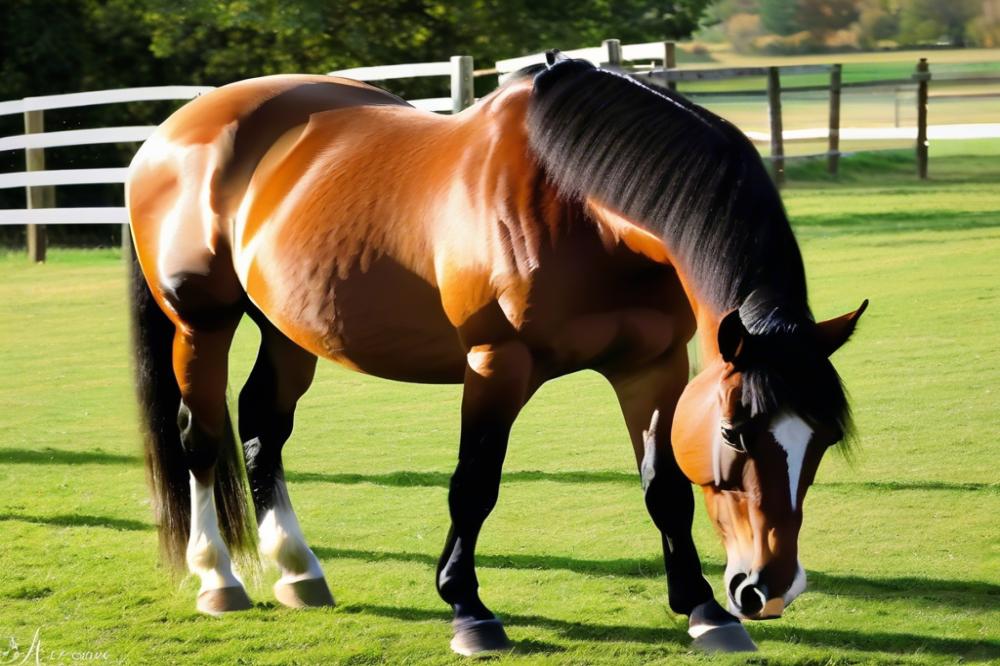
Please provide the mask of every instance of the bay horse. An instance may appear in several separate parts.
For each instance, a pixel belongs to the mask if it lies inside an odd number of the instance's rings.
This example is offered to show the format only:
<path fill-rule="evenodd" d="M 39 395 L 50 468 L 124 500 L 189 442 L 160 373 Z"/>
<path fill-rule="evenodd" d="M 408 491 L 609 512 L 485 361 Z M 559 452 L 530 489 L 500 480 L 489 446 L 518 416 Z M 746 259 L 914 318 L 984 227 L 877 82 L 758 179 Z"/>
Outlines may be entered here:
<path fill-rule="evenodd" d="M 751 143 L 732 125 L 676 94 L 582 61 L 552 56 L 456 116 L 436 116 L 368 84 L 327 76 L 277 75 L 229 84 L 189 102 L 161 125 L 135 156 L 125 188 L 133 238 L 133 337 L 148 470 L 165 558 L 200 576 L 197 609 L 215 615 L 252 606 L 231 558 L 263 554 L 282 572 L 273 589 L 279 602 L 294 608 L 334 604 L 320 564 L 304 539 L 283 479 L 282 447 L 291 434 L 296 403 L 311 384 L 318 356 L 390 380 L 464 384 L 458 462 L 447 494 L 451 524 L 436 574 L 437 591 L 454 611 L 452 649 L 466 655 L 509 648 L 503 624 L 480 599 L 473 555 L 481 527 L 496 503 L 511 424 L 534 392 L 549 379 L 586 368 L 610 380 L 624 414 L 649 514 L 661 532 L 670 608 L 689 617 L 689 634 L 705 649 L 755 650 L 740 620 L 776 617 L 806 586 L 796 550 L 804 496 L 826 449 L 850 432 L 848 401 L 828 357 L 849 338 L 864 308 L 817 324 L 808 306 L 803 261 L 777 191 Z M 691 482 L 702 487 L 711 519 L 725 543 L 728 611 L 715 601 L 691 534 L 694 504 Z M 261 329 L 259 354 L 238 400 L 238 446 L 226 406 L 227 358 L 234 331 L 245 314 Z M 686 343 L 700 330 L 704 369 L 690 382 Z"/>

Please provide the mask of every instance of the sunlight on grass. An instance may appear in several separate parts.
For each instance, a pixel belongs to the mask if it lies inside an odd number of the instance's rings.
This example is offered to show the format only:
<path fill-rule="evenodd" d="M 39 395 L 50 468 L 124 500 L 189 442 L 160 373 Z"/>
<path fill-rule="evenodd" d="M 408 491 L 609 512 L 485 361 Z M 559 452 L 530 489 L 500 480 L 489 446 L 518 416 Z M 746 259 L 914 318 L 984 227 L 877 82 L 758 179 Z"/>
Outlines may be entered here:
<path fill-rule="evenodd" d="M 107 651 L 110 661 L 126 663 L 458 663 L 447 650 L 448 614 L 434 591 L 433 570 L 447 527 L 447 483 L 456 455 L 460 387 L 388 383 L 323 364 L 299 412 L 287 455 L 291 491 L 306 533 L 326 568 L 340 606 L 331 610 L 296 612 L 276 607 L 268 587 L 275 573 L 251 590 L 256 609 L 219 621 L 194 614 L 194 580 L 172 581 L 156 563 L 155 535 L 143 477 L 130 384 L 123 270 L 117 250 L 85 251 L 54 248 L 46 265 L 29 265 L 20 252 L 0 256 L 0 478 L 7 490 L 0 499 L 0 640 L 28 644 L 37 628 L 47 649 Z M 988 425 L 995 421 L 1000 365 L 996 352 L 1000 302 L 1000 171 L 997 146 L 982 145 L 975 156 L 933 147 L 930 182 L 917 182 L 906 153 L 845 159 L 840 182 L 829 182 L 820 164 L 792 167 L 785 199 L 807 262 L 813 308 L 818 317 L 835 316 L 870 298 L 872 304 L 852 342 L 833 358 L 852 396 L 861 439 L 860 459 L 852 466 L 832 454 L 824 463 L 808 500 L 800 553 L 812 586 L 780 621 L 749 625 L 763 651 L 759 663 L 943 663 L 1000 660 L 1000 553 L 996 537 L 1000 492 L 994 463 L 1000 451 Z M 499 507 L 484 528 L 479 559 L 483 596 L 506 620 L 518 652 L 503 663 L 705 663 L 707 658 L 689 654 L 684 621 L 667 611 L 658 534 L 647 519 L 620 415 L 610 388 L 595 373 L 583 373 L 545 385 L 515 426 Z M 699 506 L 696 530 L 710 580 L 718 590 L 725 556 Z M 257 339 L 251 326 L 241 328 L 231 363 L 234 390 L 249 371 Z"/>

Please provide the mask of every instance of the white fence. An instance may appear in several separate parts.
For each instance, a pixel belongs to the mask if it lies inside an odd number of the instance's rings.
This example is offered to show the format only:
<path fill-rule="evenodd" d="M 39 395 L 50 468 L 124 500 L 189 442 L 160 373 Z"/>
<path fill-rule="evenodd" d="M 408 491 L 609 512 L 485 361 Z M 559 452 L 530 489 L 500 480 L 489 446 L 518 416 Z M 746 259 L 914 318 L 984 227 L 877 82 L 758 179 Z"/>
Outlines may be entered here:
<path fill-rule="evenodd" d="M 127 224 L 126 208 L 120 207 L 56 208 L 53 186 L 88 184 L 124 184 L 127 168 L 109 168 L 45 170 L 45 148 L 144 141 L 155 130 L 155 126 L 132 126 L 49 132 L 44 132 L 44 112 L 48 110 L 131 102 L 191 99 L 212 88 L 192 86 L 165 86 L 111 90 L 35 97 L 0 103 L 0 115 L 23 114 L 25 134 L 0 137 L 0 150 L 25 150 L 26 171 L 0 174 L 0 189 L 27 187 L 27 209 L 0 210 L 0 225 L 27 225 L 28 254 L 35 262 L 44 260 L 46 248 L 45 224 Z"/>
<path fill-rule="evenodd" d="M 125 126 L 50 132 L 44 131 L 44 111 L 107 104 L 173 100 L 189 100 L 214 88 L 199 86 L 160 86 L 32 97 L 0 103 L 0 116 L 20 114 L 24 117 L 25 134 L 0 137 L 0 151 L 25 150 L 26 171 L 0 174 L 0 189 L 27 187 L 27 207 L 22 209 L 0 209 L 0 225 L 27 225 L 29 256 L 36 261 L 43 261 L 47 246 L 45 224 L 128 224 L 128 215 L 125 207 L 92 207 L 60 208 L 55 206 L 53 187 L 86 184 L 124 184 L 128 168 L 102 168 L 45 170 L 45 148 L 116 143 L 140 143 L 152 134 L 157 126 Z M 445 62 L 358 68 L 329 73 L 361 80 L 383 80 L 420 77 L 449 77 L 451 97 L 411 100 L 415 106 L 431 111 L 458 112 L 474 103 L 473 86 L 473 59 L 468 56 L 455 56 Z"/>
<path fill-rule="evenodd" d="M 681 82 L 765 76 L 768 83 L 766 94 L 770 120 L 770 132 L 746 131 L 752 141 L 771 144 L 770 159 L 779 182 L 783 175 L 784 141 L 829 140 L 829 151 L 818 155 L 827 157 L 831 172 L 836 172 L 840 138 L 853 141 L 915 139 L 919 173 L 925 178 L 927 140 L 939 138 L 1000 138 L 1000 123 L 927 126 L 927 88 L 930 76 L 925 62 L 919 63 L 912 79 L 841 84 L 841 65 L 821 65 L 756 68 L 677 68 L 675 46 L 671 41 L 623 45 L 613 39 L 604 41 L 601 46 L 564 51 L 566 55 L 618 68 L 626 68 L 634 74 L 674 88 Z M 45 224 L 127 224 L 127 213 L 124 207 L 59 208 L 54 205 L 54 186 L 88 184 L 124 184 L 127 168 L 45 170 L 45 148 L 144 141 L 155 130 L 155 126 L 130 126 L 44 132 L 44 111 L 103 104 L 172 100 L 188 100 L 213 88 L 192 86 L 164 86 L 55 95 L 0 102 L 0 115 L 24 114 L 25 134 L 0 137 L 0 151 L 25 150 L 26 171 L 0 174 L 0 189 L 27 188 L 27 209 L 0 210 L 0 225 L 28 225 L 29 256 L 38 261 L 45 258 Z M 333 71 L 328 74 L 366 81 L 384 81 L 407 78 L 448 77 L 452 96 L 410 100 L 412 104 L 427 111 L 456 113 L 474 103 L 473 75 L 497 73 L 501 82 L 512 73 L 528 65 L 546 62 L 544 53 L 497 61 L 495 71 L 474 73 L 471 56 L 453 56 L 449 61 L 355 68 Z M 840 92 L 842 88 L 889 86 L 917 89 L 918 127 L 876 128 L 840 127 Z M 781 121 L 781 93 L 805 91 L 830 91 L 830 113 L 828 126 L 784 131 Z M 829 74 L 829 85 L 782 88 L 778 74 Z"/>
<path fill-rule="evenodd" d="M 332 71 L 328 75 L 345 77 L 363 81 L 383 81 L 407 78 L 440 77 L 449 77 L 451 96 L 408 100 L 412 104 L 418 108 L 431 111 L 457 113 L 473 104 L 475 100 L 473 87 L 474 65 L 472 56 L 453 56 L 448 62 L 416 63 L 381 66 L 363 67 Z"/>

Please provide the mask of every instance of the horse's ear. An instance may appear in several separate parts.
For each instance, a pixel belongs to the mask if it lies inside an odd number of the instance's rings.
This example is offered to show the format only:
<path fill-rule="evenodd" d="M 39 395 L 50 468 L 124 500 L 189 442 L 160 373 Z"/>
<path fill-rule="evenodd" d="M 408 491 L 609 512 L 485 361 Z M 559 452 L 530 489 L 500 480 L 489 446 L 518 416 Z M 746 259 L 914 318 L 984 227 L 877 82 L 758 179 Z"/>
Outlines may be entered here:
<path fill-rule="evenodd" d="M 817 337 L 822 350 L 825 355 L 829 356 L 846 343 L 855 329 L 858 321 L 868 306 L 869 302 L 866 298 L 858 309 L 842 316 L 821 322 L 816 325 Z"/>
<path fill-rule="evenodd" d="M 746 353 L 750 336 L 739 315 L 739 309 L 732 311 L 723 318 L 719 325 L 717 336 L 719 349 L 724 361 L 733 363 Z"/>
<path fill-rule="evenodd" d="M 557 49 L 552 49 L 545 52 L 547 65 L 550 67 L 559 62 L 565 61 L 570 59 L 566 55 L 562 53 Z"/>

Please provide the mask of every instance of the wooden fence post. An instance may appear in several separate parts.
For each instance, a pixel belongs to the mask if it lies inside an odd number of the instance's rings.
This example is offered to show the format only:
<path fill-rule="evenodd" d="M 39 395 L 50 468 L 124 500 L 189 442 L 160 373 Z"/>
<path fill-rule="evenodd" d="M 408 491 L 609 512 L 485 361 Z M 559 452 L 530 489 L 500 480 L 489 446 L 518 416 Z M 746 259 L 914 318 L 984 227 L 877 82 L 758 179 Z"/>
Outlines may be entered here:
<path fill-rule="evenodd" d="M 779 67 L 774 66 L 768 67 L 767 84 L 768 106 L 770 130 L 770 143 L 772 174 L 776 184 L 780 186 L 785 182 L 784 165 L 783 135 L 781 111 Z"/>
<path fill-rule="evenodd" d="M 674 42 L 669 42 L 664 42 L 664 69 L 667 70 L 676 68 L 676 46 Z M 677 85 L 676 81 L 668 81 L 667 84 L 668 89 L 675 91 L 677 90 Z"/>
<path fill-rule="evenodd" d="M 47 233 L 45 224 L 27 224 L 27 247 L 29 258 L 32 262 L 44 262 L 46 257 L 47 243 Z M 54 190 L 52 186 L 26 187 L 27 209 L 37 209 L 54 207 Z M 24 111 L 24 128 L 25 134 L 44 133 L 44 111 Z M 43 148 L 25 148 L 26 171 L 45 171 L 45 157 Z"/>
<path fill-rule="evenodd" d="M 451 73 L 451 83 L 452 113 L 458 113 L 472 105 L 475 101 L 473 79 L 474 62 L 472 56 L 452 56 L 450 60 L 452 68 Z"/>
<path fill-rule="evenodd" d="M 840 127 L 841 93 L 842 64 L 833 64 L 830 73 L 829 108 L 829 117 L 828 172 L 835 177 L 838 173 L 840 152 L 839 148 L 840 142 L 839 131 Z"/>
<path fill-rule="evenodd" d="M 621 67 L 622 63 L 621 41 L 617 39 L 607 39 L 602 41 L 602 46 L 605 52 L 607 60 L 606 64 L 613 68 Z"/>
<path fill-rule="evenodd" d="M 928 85 L 930 78 L 928 63 L 926 58 L 920 58 L 913 77 L 917 82 L 917 128 L 916 151 L 918 175 L 920 179 L 928 179 L 928 140 L 927 136 L 928 90 Z"/>

